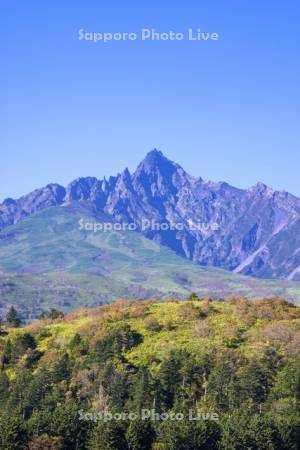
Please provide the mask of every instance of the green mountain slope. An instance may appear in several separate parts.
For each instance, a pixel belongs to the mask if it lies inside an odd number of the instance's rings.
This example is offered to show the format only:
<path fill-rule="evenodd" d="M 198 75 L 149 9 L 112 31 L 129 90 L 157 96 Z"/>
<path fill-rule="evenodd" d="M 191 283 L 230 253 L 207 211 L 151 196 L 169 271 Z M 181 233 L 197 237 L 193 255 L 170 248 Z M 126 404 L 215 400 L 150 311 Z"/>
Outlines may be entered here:
<path fill-rule="evenodd" d="M 64 208 L 48 208 L 15 225 L 8 227 L 0 233 L 0 302 L 0 309 L 4 310 L 9 303 L 18 304 L 26 317 L 36 316 L 41 310 L 55 306 L 67 311 L 80 306 L 95 306 L 118 298 L 185 297 L 191 292 L 197 292 L 200 296 L 224 297 L 232 295 L 239 295 L 251 298 L 260 297 L 280 296 L 300 304 L 300 284 L 291 282 L 260 280 L 235 274 L 214 268 L 203 268 L 178 256 L 158 243 L 147 239 L 138 233 L 129 231 L 119 232 L 92 232 L 80 230 L 79 221 L 83 216 Z M 94 220 L 85 215 L 84 221 Z"/>

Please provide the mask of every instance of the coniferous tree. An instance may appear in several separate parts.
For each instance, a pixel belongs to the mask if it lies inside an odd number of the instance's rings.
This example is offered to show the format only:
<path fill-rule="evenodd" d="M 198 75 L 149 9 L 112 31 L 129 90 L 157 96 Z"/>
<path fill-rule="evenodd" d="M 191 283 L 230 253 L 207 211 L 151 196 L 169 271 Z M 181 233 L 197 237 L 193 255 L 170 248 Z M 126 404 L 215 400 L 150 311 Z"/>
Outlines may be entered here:
<path fill-rule="evenodd" d="M 85 443 L 87 439 L 87 434 L 90 423 L 86 421 L 79 420 L 79 415 L 78 410 L 80 409 L 76 400 L 71 398 L 66 400 L 63 404 L 59 404 L 56 408 L 53 414 L 52 425 L 52 434 L 61 436 L 64 449 L 68 449 L 85 450 Z"/>
<path fill-rule="evenodd" d="M 275 450 L 284 448 L 279 432 L 272 418 L 266 415 L 260 414 L 254 414 L 246 405 L 242 408 L 237 408 L 232 410 L 222 424 L 222 431 L 221 448 L 233 448 L 265 450 Z"/>
<path fill-rule="evenodd" d="M 67 353 L 65 353 L 54 365 L 53 369 L 52 378 L 55 383 L 58 383 L 62 381 L 68 381 L 70 376 L 71 366 L 70 359 Z"/>
<path fill-rule="evenodd" d="M 111 420 L 106 422 L 104 421 L 99 421 L 92 431 L 90 437 L 88 444 L 88 450 L 128 450 L 128 446 L 125 437 L 124 425 L 119 422 Z"/>
<path fill-rule="evenodd" d="M 186 419 L 179 421 L 166 421 L 162 423 L 159 436 L 158 441 L 163 443 L 164 447 L 169 450 L 215 450 L 219 449 L 220 427 L 216 422 L 210 421 L 198 421 L 194 422 Z M 231 448 L 235 450 L 235 447 Z"/>
<path fill-rule="evenodd" d="M 13 307 L 15 306 L 11 306 L 8 312 L 6 320 L 9 327 L 19 327 L 21 323 L 21 321 L 18 315 L 17 310 Z"/>
<path fill-rule="evenodd" d="M 6 365 L 10 364 L 12 357 L 13 347 L 10 339 L 8 339 L 5 343 L 2 360 L 3 360 L 3 364 Z"/>
<path fill-rule="evenodd" d="M 139 412 L 143 409 L 148 409 L 152 408 L 154 400 L 154 396 L 152 390 L 152 382 L 151 377 L 146 367 L 141 367 L 138 372 L 133 386 L 133 399 L 132 406 L 135 411 Z"/>
<path fill-rule="evenodd" d="M 164 404 L 168 408 L 172 407 L 177 392 L 182 383 L 182 378 L 180 372 L 181 366 L 181 362 L 176 353 L 177 352 L 173 352 L 168 359 L 165 360 L 161 365 L 159 373 L 159 378 L 162 390 L 161 394 L 162 394 Z"/>
<path fill-rule="evenodd" d="M 2 404 L 3 405 L 5 401 L 8 397 L 9 395 L 9 390 L 8 392 L 9 386 L 9 380 L 5 372 L 4 371 L 0 371 L 0 404 Z"/>
<path fill-rule="evenodd" d="M 129 450 L 151 450 L 153 441 L 155 437 L 155 433 L 152 425 L 149 420 L 144 420 L 138 419 L 130 421 L 126 434 L 126 438 Z"/>
<path fill-rule="evenodd" d="M 4 411 L 0 415 L 0 448 L 4 450 L 24 450 L 26 441 L 27 439 L 24 421 L 20 417 L 15 414 Z"/>
<path fill-rule="evenodd" d="M 200 300 L 198 296 L 195 292 L 192 292 L 189 296 L 187 300 L 190 301 L 198 301 Z"/>
<path fill-rule="evenodd" d="M 48 314 L 48 318 L 52 320 L 61 319 L 64 317 L 64 313 L 63 312 L 58 310 L 54 308 L 51 308 L 51 309 Z"/>

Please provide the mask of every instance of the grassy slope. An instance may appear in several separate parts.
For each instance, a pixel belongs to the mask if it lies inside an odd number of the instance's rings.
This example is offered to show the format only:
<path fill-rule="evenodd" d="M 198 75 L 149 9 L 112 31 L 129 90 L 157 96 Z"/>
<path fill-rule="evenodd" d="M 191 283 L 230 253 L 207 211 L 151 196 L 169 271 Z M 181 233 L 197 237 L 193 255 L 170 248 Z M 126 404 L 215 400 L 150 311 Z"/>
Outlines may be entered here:
<path fill-rule="evenodd" d="M 179 257 L 171 251 L 135 232 L 112 232 L 108 233 L 80 231 L 78 222 L 81 216 L 62 208 L 49 208 L 17 224 L 7 228 L 0 233 L 0 268 L 3 272 L 0 276 L 0 287 L 2 310 L 8 302 L 18 305 L 27 317 L 36 315 L 40 310 L 55 306 L 66 311 L 81 306 L 94 306 L 110 300 L 120 298 L 186 297 L 192 290 L 203 296 L 224 297 L 231 295 L 238 295 L 251 297 L 278 296 L 300 303 L 300 284 L 291 282 L 260 280 L 235 274 L 214 268 L 201 268 L 195 264 Z"/>
<path fill-rule="evenodd" d="M 13 340 L 16 335 L 29 332 L 35 336 L 40 351 L 45 352 L 44 358 L 48 358 L 51 352 L 68 349 L 69 343 L 77 332 L 88 341 L 90 346 L 114 328 L 127 324 L 142 335 L 143 341 L 131 350 L 124 353 L 125 358 L 135 366 L 146 365 L 155 374 L 161 362 L 168 357 L 172 349 L 185 349 L 194 354 L 200 360 L 204 354 L 216 352 L 223 348 L 236 348 L 240 355 L 247 357 L 259 356 L 265 349 L 271 346 L 276 348 L 283 355 L 292 354 L 298 351 L 300 339 L 300 309 L 281 301 L 259 301 L 251 302 L 243 299 L 226 302 L 215 301 L 211 303 L 205 300 L 192 302 L 172 301 L 157 302 L 147 301 L 140 302 L 134 301 L 129 302 L 121 301 L 95 309 L 82 309 L 72 313 L 63 319 L 52 321 L 36 321 L 31 324 L 19 329 L 8 329 L 8 335 L 0 338 L 0 348 L 8 337 Z M 149 327 L 149 318 L 153 319 L 161 326 L 157 330 Z M 8 375 L 13 376 L 11 370 Z"/>

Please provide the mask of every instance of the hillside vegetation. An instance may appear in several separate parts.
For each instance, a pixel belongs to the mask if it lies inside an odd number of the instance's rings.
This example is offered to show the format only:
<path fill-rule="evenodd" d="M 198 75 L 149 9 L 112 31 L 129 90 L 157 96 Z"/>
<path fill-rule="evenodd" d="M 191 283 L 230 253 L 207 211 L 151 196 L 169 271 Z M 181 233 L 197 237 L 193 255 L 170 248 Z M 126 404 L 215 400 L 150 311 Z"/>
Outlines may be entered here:
<path fill-rule="evenodd" d="M 269 296 L 278 296 L 300 304 L 300 283 L 283 280 L 264 280 L 248 277 L 212 267 L 202 267 L 177 255 L 165 246 L 146 238 L 141 233 L 129 231 L 119 232 L 94 232 L 79 229 L 79 221 L 83 218 L 87 222 L 96 220 L 84 212 L 75 212 L 67 208 L 51 207 L 38 212 L 16 224 L 5 228 L 0 233 L 0 316 L 5 317 L 9 306 L 13 304 L 25 320 L 37 318 L 42 311 L 55 307 L 67 312 L 80 307 L 94 307 L 118 298 L 133 299 L 165 298 L 169 297 L 186 298 L 192 291 L 201 296 L 209 295 L 215 298 L 224 298 L 231 295 L 253 298 Z"/>
<path fill-rule="evenodd" d="M 193 296 L 187 301 L 121 301 L 93 309 L 82 309 L 55 320 L 40 320 L 22 328 L 2 328 L 0 340 L 1 369 L 0 374 L 0 449 L 78 449 L 82 450 L 203 449 L 299 449 L 300 443 L 300 308 L 276 298 L 251 301 L 241 298 L 232 298 L 224 302 L 212 302 L 209 298 L 201 299 Z M 142 417 L 144 410 L 152 412 L 150 416 Z"/>

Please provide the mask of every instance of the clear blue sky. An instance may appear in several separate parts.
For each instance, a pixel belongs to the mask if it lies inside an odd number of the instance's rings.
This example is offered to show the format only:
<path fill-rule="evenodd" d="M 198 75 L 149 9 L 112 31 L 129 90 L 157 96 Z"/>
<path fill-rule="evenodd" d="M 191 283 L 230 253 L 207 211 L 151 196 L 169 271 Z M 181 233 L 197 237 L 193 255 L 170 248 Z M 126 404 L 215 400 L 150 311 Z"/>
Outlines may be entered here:
<path fill-rule="evenodd" d="M 240 187 L 248 187 L 260 180 L 278 189 L 288 190 L 300 196 L 299 170 L 300 166 L 300 129 L 299 122 L 300 92 L 299 83 L 300 5 L 298 0 L 282 1 L 261 0 L 129 1 L 17 0 L 1 4 L 1 57 L 0 86 L 1 91 L 0 178 L 0 201 L 8 196 L 17 197 L 50 182 L 66 183 L 79 176 L 91 175 L 99 177 L 117 173 L 127 165 L 131 171 L 150 149 L 157 146 L 170 158 L 177 161 L 190 173 L 208 179 L 223 180 Z M 137 32 L 144 27 L 153 27 L 160 31 L 172 30 L 184 33 L 189 27 L 219 32 L 219 42 L 116 42 L 95 44 L 78 40 L 78 30 L 115 32 L 120 31 Z"/>

